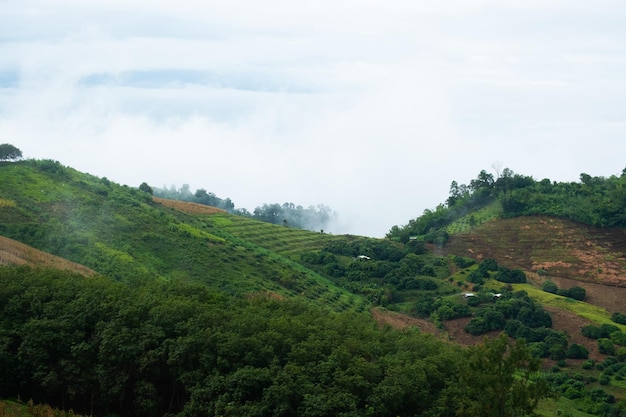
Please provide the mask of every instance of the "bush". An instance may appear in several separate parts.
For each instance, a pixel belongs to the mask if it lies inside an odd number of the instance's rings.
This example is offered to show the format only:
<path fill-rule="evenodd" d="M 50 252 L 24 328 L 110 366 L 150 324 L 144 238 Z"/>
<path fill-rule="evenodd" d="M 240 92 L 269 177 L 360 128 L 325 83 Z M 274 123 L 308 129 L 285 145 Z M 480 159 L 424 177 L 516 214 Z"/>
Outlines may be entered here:
<path fill-rule="evenodd" d="M 611 333 L 610 338 L 613 343 L 622 346 L 626 346 L 626 334 L 620 331 L 615 332 Z"/>
<path fill-rule="evenodd" d="M 615 355 L 616 351 L 614 346 L 610 339 L 606 338 L 602 338 L 598 339 L 598 348 L 600 353 L 610 355 Z"/>
<path fill-rule="evenodd" d="M 460 268 L 466 268 L 475 264 L 475 261 L 472 259 L 462 257 L 457 255 L 453 257 L 453 262 Z"/>
<path fill-rule="evenodd" d="M 559 290 L 557 285 L 554 282 L 547 280 L 542 284 L 542 290 L 546 292 L 556 294 L 558 291 Z"/>
<path fill-rule="evenodd" d="M 601 328 L 597 326 L 591 325 L 586 325 L 581 328 L 581 331 L 582 335 L 588 338 L 597 340 L 603 337 L 603 332 Z"/>
<path fill-rule="evenodd" d="M 570 298 L 582 301 L 586 298 L 586 291 L 584 288 L 576 286 L 566 290 L 559 290 L 558 289 L 557 294 Z"/>
<path fill-rule="evenodd" d="M 611 320 L 616 323 L 626 325 L 626 314 L 625 314 L 617 312 L 612 315 Z"/>
<path fill-rule="evenodd" d="M 572 359 L 587 359 L 589 355 L 589 353 L 588 349 L 581 345 L 577 344 L 572 344 L 569 348 L 566 353 L 566 357 Z"/>
<path fill-rule="evenodd" d="M 526 276 L 524 272 L 520 269 L 516 269 L 512 270 L 505 267 L 499 267 L 495 279 L 501 282 L 508 283 L 526 283 Z"/>

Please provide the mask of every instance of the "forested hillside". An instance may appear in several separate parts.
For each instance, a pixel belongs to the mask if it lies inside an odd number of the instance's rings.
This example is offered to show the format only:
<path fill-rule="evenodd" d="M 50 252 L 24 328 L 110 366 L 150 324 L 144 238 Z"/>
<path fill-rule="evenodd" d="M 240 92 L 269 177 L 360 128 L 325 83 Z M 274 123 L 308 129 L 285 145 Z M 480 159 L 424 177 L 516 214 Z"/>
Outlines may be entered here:
<path fill-rule="evenodd" d="M 447 203 L 402 227 L 394 227 L 387 240 L 301 230 L 286 223 L 271 224 L 196 202 L 154 198 L 147 183 L 134 188 L 78 172 L 53 160 L 0 163 L 0 232 L 8 249 L 2 263 L 24 266 L 0 266 L 0 398 L 29 399 L 91 415 L 268 416 L 502 416 L 527 414 L 537 406 L 542 415 L 552 415 L 554 405 L 577 415 L 619 416 L 624 408 L 621 375 L 626 372 L 624 312 L 599 308 L 586 318 L 584 336 L 553 325 L 564 321 L 552 311 L 578 313 L 591 291 L 564 285 L 552 268 L 539 276 L 531 265 L 486 248 L 497 244 L 479 234 L 498 222 L 509 199 L 538 185 L 533 179 L 503 171 L 506 181 L 482 173 L 467 186 L 454 183 Z M 401 331 L 375 322 L 371 311 L 380 322 L 393 323 L 392 317 L 404 317 Z M 457 238 L 471 235 L 485 246 L 463 246 Z M 492 337 L 504 331 L 509 335 L 481 343 L 483 335 Z M 603 181 L 619 183 L 624 177 L 595 181 L 612 191 Z M 558 403 L 539 399 L 560 392 Z M 485 389 L 496 381 L 499 388 L 485 397 Z M 70 270 L 32 268 L 63 266 L 65 258 Z M 534 263 L 542 260 L 542 253 L 532 255 Z M 567 371 L 584 367 L 585 375 Z M 600 201 L 601 190 L 590 194 Z M 553 286 L 540 287 L 547 279 Z"/>
<path fill-rule="evenodd" d="M 450 187 L 450 195 L 445 204 L 440 205 L 434 210 L 426 209 L 422 215 L 403 226 L 393 226 L 387 236 L 405 242 L 412 236 L 420 236 L 427 241 L 441 244 L 446 242 L 451 232 L 457 231 L 447 229 L 462 218 L 469 228 L 497 216 L 506 217 L 544 215 L 568 219 L 592 226 L 605 227 L 626 227 L 626 168 L 620 176 L 602 177 L 593 177 L 583 172 L 580 176 L 580 182 L 553 182 L 548 179 L 536 180 L 530 176 L 516 174 L 507 168 L 497 178 L 483 170 L 478 176 L 467 185 L 453 181 Z M 488 216 L 481 216 L 481 210 L 491 205 L 495 205 L 497 210 L 491 210 Z"/>

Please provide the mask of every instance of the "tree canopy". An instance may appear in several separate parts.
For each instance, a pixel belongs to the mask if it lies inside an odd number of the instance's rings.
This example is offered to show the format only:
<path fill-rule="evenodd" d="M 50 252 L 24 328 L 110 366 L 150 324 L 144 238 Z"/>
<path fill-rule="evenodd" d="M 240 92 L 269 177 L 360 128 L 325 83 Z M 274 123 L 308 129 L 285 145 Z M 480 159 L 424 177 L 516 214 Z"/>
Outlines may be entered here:
<path fill-rule="evenodd" d="M 465 395 L 461 395 L 457 412 L 459 416 L 494 417 L 507 417 L 532 415 L 538 404 L 539 400 L 554 396 L 549 383 L 539 377 L 540 362 L 532 356 L 528 348 L 523 340 L 511 341 L 505 333 L 501 333 L 498 337 L 491 340 L 485 339 L 482 345 L 469 348 L 466 357 L 464 365 L 461 370 L 461 387 Z"/>
<path fill-rule="evenodd" d="M 3 143 L 5 144 L 0 144 L 0 161 L 6 161 L 20 159 L 22 156 L 22 151 L 16 147 L 7 143 Z"/>

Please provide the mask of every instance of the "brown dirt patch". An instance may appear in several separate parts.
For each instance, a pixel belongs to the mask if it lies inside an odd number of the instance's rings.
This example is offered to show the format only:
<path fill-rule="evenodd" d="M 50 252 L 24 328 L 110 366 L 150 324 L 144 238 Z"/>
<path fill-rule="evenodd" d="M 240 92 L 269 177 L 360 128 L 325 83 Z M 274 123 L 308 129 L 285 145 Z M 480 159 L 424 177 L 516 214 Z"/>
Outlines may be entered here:
<path fill-rule="evenodd" d="M 205 214 L 209 215 L 219 213 L 226 213 L 226 210 L 215 207 L 205 205 L 191 202 L 187 202 L 156 197 L 153 197 L 153 201 L 167 207 L 190 214 L 194 215 L 199 214 Z"/>
<path fill-rule="evenodd" d="M 538 216 L 495 220 L 484 224 L 476 228 L 471 232 L 453 236 L 448 244 L 442 249 L 444 253 L 448 253 L 471 257 L 475 259 L 493 258 L 501 264 L 513 268 L 520 268 L 530 272 L 545 269 L 550 277 L 559 277 L 613 286 L 626 287 L 626 229 L 606 229 L 596 228 L 560 219 Z"/>
<path fill-rule="evenodd" d="M 564 331 L 567 333 L 570 345 L 574 343 L 585 346 L 589 351 L 589 358 L 591 359 L 600 360 L 604 358 L 599 352 L 596 340 L 589 339 L 583 336 L 581 332 L 581 327 L 591 324 L 595 324 L 590 321 L 571 312 L 552 307 L 544 306 L 544 309 L 549 312 L 552 318 L 553 328 Z M 576 362 L 575 360 L 568 359 L 568 361 Z"/>
<path fill-rule="evenodd" d="M 428 320 L 419 318 L 412 317 L 407 315 L 387 310 L 377 307 L 370 309 L 370 312 L 375 320 L 382 325 L 388 325 L 397 329 L 403 329 L 409 327 L 417 327 L 421 332 L 438 335 L 443 333 L 441 330 L 437 329 L 435 325 Z"/>
<path fill-rule="evenodd" d="M 462 345 L 473 345 L 481 343 L 485 337 L 491 338 L 500 332 L 492 332 L 488 334 L 479 336 L 473 336 L 465 332 L 464 328 L 471 318 L 462 318 L 444 322 L 445 330 L 439 329 L 429 320 L 421 318 L 417 318 L 377 307 L 370 310 L 374 319 L 381 325 L 388 325 L 397 329 L 402 329 L 410 327 L 416 327 L 422 332 Z"/>
<path fill-rule="evenodd" d="M 64 270 L 78 273 L 87 276 L 91 276 L 96 274 L 96 272 L 84 266 L 67 260 L 36 249 L 32 247 L 6 237 L 0 236 L 0 264 L 7 265 L 26 265 Z"/>

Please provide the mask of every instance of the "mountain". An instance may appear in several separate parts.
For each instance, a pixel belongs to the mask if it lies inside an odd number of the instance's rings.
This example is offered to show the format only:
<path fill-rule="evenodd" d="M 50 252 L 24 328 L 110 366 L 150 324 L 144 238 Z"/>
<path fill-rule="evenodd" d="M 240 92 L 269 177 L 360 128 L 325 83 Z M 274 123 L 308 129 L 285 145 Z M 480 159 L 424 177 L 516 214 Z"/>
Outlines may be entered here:
<path fill-rule="evenodd" d="M 0 187 L 3 203 L 0 207 L 0 233 L 38 249 L 79 264 L 117 280 L 139 277 L 171 279 L 178 278 L 200 282 L 232 294 L 266 291 L 288 296 L 298 295 L 316 299 L 328 299 L 328 304 L 337 308 L 363 310 L 365 302 L 334 285 L 327 279 L 295 262 L 301 252 L 319 248 L 332 241 L 354 239 L 347 236 L 335 236 L 272 225 L 242 217 L 227 214 L 223 211 L 198 204 L 154 198 L 146 193 L 77 171 L 53 161 L 44 160 L 2 164 L 0 168 L 3 180 Z"/>
<path fill-rule="evenodd" d="M 459 392 L 467 364 L 461 352 L 489 352 L 495 345 L 482 344 L 483 336 L 506 331 L 510 336 L 526 340 L 528 351 L 554 371 L 543 378 L 566 396 L 557 403 L 566 411 L 583 408 L 593 416 L 616 412 L 626 389 L 621 383 L 625 323 L 620 319 L 623 308 L 626 237 L 619 210 L 621 176 L 605 180 L 585 177 L 583 184 L 564 186 L 511 174 L 495 179 L 483 172 L 468 186 L 451 187 L 451 199 L 401 227 L 394 226 L 385 240 L 314 232 L 259 221 L 205 205 L 153 197 L 149 192 L 86 174 L 47 159 L 0 163 L 0 263 L 18 266 L 0 267 L 0 324 L 0 397 L 37 395 L 39 400 L 63 408 L 68 404 L 84 414 L 165 415 L 410 415 L 455 413 L 456 402 L 475 401 Z M 559 193 L 575 198 L 581 211 L 554 204 Z M 541 403 L 542 415 L 551 415 L 549 403 Z M 569 367 L 590 377 L 584 383 Z M 456 343 L 474 347 L 461 351 Z M 596 389 L 608 386 L 611 394 Z"/>

